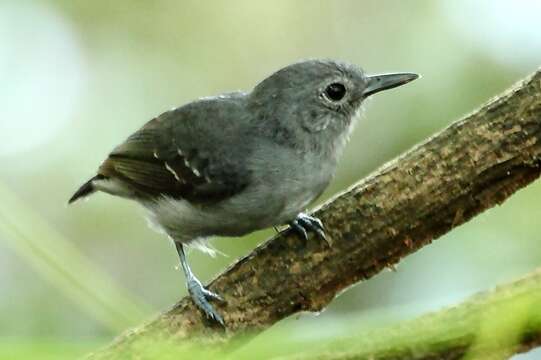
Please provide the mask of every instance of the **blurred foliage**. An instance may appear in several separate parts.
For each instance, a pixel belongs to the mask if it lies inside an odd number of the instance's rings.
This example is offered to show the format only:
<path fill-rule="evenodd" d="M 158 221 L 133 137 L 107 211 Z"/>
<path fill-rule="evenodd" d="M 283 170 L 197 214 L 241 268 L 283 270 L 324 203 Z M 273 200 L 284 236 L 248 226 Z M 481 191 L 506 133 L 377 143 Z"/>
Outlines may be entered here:
<path fill-rule="evenodd" d="M 225 344 L 220 345 L 206 339 L 199 341 L 181 342 L 174 338 L 167 339 L 151 330 L 145 332 L 145 336 L 129 341 L 129 345 L 112 347 L 112 352 L 98 352 L 95 358 L 130 358 L 134 355 L 139 359 L 180 359 L 185 358 L 246 360 L 268 358 L 285 360 L 292 359 L 419 359 L 455 358 L 464 352 L 463 359 L 507 359 L 519 349 L 523 351 L 531 344 L 537 343 L 541 333 L 541 314 L 538 310 L 541 305 L 541 270 L 537 270 L 514 282 L 502 285 L 495 290 L 479 293 L 463 302 L 436 312 L 388 326 L 381 326 L 369 331 L 362 330 L 363 326 L 354 320 L 349 321 L 349 332 L 316 341 L 312 338 L 301 339 L 288 335 L 285 329 L 263 333 L 254 339 L 250 334 L 244 334 Z"/>
<path fill-rule="evenodd" d="M 329 1 L 224 1 L 210 2 L 159 0 L 155 1 L 7 0 L 0 3 L 0 126 L 0 162 L 0 315 L 0 357 L 20 345 L 21 358 L 29 358 L 33 348 L 44 358 L 46 354 L 61 354 L 54 346 L 64 349 L 67 358 L 109 341 L 120 329 L 169 307 L 186 292 L 173 247 L 165 238 L 149 230 L 135 205 L 102 194 L 69 209 L 64 204 L 74 190 L 90 176 L 111 148 L 156 114 L 199 97 L 239 89 L 249 89 L 274 70 L 299 59 L 315 57 L 339 58 L 363 66 L 369 73 L 406 70 L 420 73 L 424 77 L 410 86 L 380 95 L 369 102 L 347 149 L 335 180 L 322 199 L 331 196 L 393 157 L 484 102 L 539 66 L 541 30 L 534 15 L 541 11 L 539 2 L 443 0 L 406 2 L 397 0 Z M 343 335 L 351 318 L 365 330 L 457 302 L 468 294 L 522 274 L 540 264 L 538 221 L 541 209 L 537 203 L 541 190 L 537 183 L 516 195 L 502 207 L 492 210 L 407 259 L 392 273 L 385 273 L 344 293 L 322 315 L 289 319 L 270 331 L 281 331 L 311 341 Z M 240 239 L 221 239 L 214 244 L 228 255 L 213 259 L 195 252 L 189 254 L 195 271 L 207 280 L 271 233 L 269 229 Z M 120 312 L 118 317 L 108 317 L 108 311 Z"/>

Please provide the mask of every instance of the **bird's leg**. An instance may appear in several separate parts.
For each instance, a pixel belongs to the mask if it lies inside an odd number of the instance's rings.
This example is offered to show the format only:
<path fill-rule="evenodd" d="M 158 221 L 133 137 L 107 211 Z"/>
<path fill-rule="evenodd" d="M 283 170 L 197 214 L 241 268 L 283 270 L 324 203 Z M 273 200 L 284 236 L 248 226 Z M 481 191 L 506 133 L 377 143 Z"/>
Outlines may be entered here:
<path fill-rule="evenodd" d="M 204 288 L 200 281 L 196 278 L 188 264 L 183 246 L 180 242 L 175 242 L 176 247 L 185 276 L 189 293 L 196 306 L 204 312 L 206 316 L 218 322 L 225 327 L 223 318 L 216 312 L 208 300 L 215 300 L 224 301 L 222 297 Z"/>
<path fill-rule="evenodd" d="M 308 215 L 304 213 L 299 213 L 295 219 L 290 224 L 291 228 L 297 232 L 301 236 L 305 239 L 308 239 L 307 231 L 313 231 L 330 246 L 332 245 L 331 239 L 328 239 L 324 231 L 324 227 L 322 223 L 318 218 Z"/>

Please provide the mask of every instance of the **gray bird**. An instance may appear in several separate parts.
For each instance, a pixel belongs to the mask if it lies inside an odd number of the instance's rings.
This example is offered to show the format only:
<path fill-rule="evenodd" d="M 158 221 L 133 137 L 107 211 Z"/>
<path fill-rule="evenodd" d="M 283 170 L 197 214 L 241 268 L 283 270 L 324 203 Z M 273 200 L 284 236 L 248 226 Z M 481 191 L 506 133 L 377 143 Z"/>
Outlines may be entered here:
<path fill-rule="evenodd" d="M 305 239 L 309 230 L 326 239 L 321 220 L 301 212 L 323 192 L 333 177 L 340 156 L 347 142 L 363 100 L 375 93 L 405 84 L 417 78 L 417 74 L 403 73 L 368 76 L 357 66 L 330 60 L 309 60 L 286 66 L 262 81 L 250 92 L 236 92 L 200 99 L 164 113 L 150 121 L 113 150 L 99 168 L 97 175 L 88 181 L 74 194 L 69 204 L 98 190 L 109 194 L 135 200 L 148 210 L 151 221 L 174 241 L 186 279 L 188 290 L 194 302 L 205 315 L 224 325 L 223 320 L 208 300 L 221 300 L 220 296 L 205 289 L 190 269 L 184 251 L 186 245 L 201 244 L 209 236 L 241 236 L 260 229 L 287 223 Z"/>

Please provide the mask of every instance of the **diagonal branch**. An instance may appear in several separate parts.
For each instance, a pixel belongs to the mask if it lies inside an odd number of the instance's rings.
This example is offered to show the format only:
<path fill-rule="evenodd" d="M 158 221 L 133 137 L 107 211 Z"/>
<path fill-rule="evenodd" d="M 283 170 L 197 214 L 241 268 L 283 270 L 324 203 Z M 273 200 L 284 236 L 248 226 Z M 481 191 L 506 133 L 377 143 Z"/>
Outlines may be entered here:
<path fill-rule="evenodd" d="M 328 235 L 333 241 L 332 248 L 315 238 L 305 242 L 289 231 L 280 234 L 260 246 L 216 278 L 209 288 L 225 297 L 227 305 L 216 305 L 227 325 L 227 332 L 207 323 L 188 298 L 181 300 L 176 306 L 148 324 L 123 335 L 111 346 L 91 356 L 97 358 L 115 358 L 131 352 L 148 335 L 177 342 L 202 334 L 206 342 L 222 342 L 247 331 L 256 332 L 269 327 L 278 321 L 300 311 L 320 311 L 342 290 L 359 281 L 370 277 L 483 211 L 505 200 L 516 191 L 539 177 L 541 158 L 541 73 L 540 70 L 502 95 L 386 165 L 321 207 L 316 213 L 326 226 Z"/>

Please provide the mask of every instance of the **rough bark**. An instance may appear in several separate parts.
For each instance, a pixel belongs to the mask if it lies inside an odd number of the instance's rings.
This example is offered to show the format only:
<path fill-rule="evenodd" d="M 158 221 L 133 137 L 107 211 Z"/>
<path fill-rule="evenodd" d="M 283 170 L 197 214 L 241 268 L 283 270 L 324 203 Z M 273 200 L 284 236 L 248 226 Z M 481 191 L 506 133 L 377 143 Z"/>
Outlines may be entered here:
<path fill-rule="evenodd" d="M 196 336 L 210 342 L 222 342 L 247 331 L 255 333 L 269 327 L 279 320 L 301 311 L 320 311 L 342 290 L 359 281 L 370 277 L 483 211 L 505 200 L 516 191 L 540 176 L 541 146 L 541 71 L 538 71 L 486 105 L 440 132 L 396 159 L 386 164 L 371 175 L 320 207 L 316 214 L 322 220 L 333 243 L 332 248 L 314 237 L 305 242 L 289 230 L 277 235 L 234 264 L 211 283 L 209 288 L 223 296 L 228 304 L 215 304 L 228 326 L 226 331 L 205 321 L 189 299 L 183 299 L 173 308 L 149 323 L 123 335 L 111 346 L 92 355 L 96 358 L 124 358 L 148 335 L 178 342 Z"/>
<path fill-rule="evenodd" d="M 471 359 L 506 359 L 517 353 L 525 352 L 541 344 L 541 268 L 512 283 L 500 286 L 493 290 L 476 295 L 461 304 L 396 325 L 358 334 L 349 339 L 342 339 L 331 344 L 310 349 L 307 353 L 279 359 L 283 360 L 302 360 L 307 359 L 344 360 L 348 359 L 365 360 L 428 360 L 443 359 L 448 360 Z"/>

